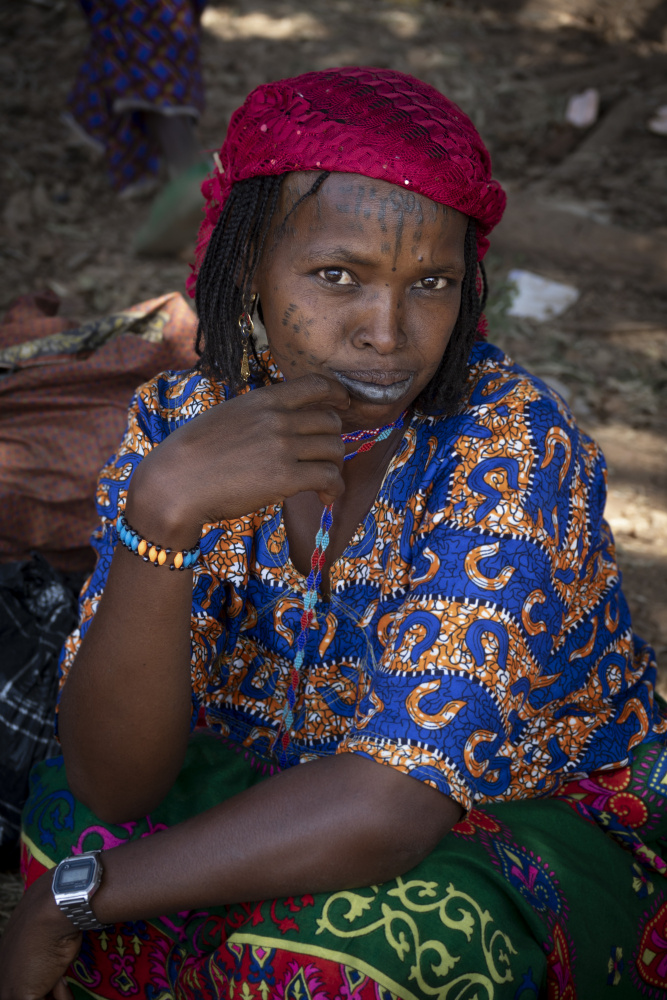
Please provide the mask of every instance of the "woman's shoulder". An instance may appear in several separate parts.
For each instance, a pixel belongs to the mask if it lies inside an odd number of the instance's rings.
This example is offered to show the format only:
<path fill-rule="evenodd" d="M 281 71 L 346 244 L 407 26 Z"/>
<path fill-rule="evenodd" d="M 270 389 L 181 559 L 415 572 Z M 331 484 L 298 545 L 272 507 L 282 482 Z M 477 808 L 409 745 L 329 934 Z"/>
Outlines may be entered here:
<path fill-rule="evenodd" d="M 160 439 L 174 429 L 215 405 L 228 399 L 230 394 L 227 385 L 222 381 L 211 377 L 196 368 L 182 370 L 169 370 L 159 373 L 138 388 L 132 404 L 140 421 L 150 425 Z"/>
<path fill-rule="evenodd" d="M 408 464 L 421 466 L 421 488 L 430 490 L 432 502 L 450 510 L 452 523 L 493 531 L 504 531 L 525 521 L 527 530 L 539 516 L 539 510 L 552 512 L 556 502 L 566 503 L 566 497 L 585 499 L 591 516 L 601 514 L 604 498 L 604 460 L 598 445 L 580 429 L 565 400 L 546 382 L 526 370 L 494 345 L 484 342 L 473 347 L 463 403 L 456 415 L 418 415 L 414 440 L 403 478 L 408 478 Z"/>
<path fill-rule="evenodd" d="M 208 373 L 197 367 L 184 370 L 168 370 L 158 374 L 138 388 L 132 403 L 131 410 L 135 411 L 136 417 L 153 442 L 157 443 L 178 427 L 214 406 L 231 399 L 235 394 L 224 379 Z M 261 387 L 280 376 L 267 350 L 263 350 L 250 360 L 251 372 L 247 391 Z"/>
<path fill-rule="evenodd" d="M 583 447 L 598 459 L 600 450 L 581 429 L 567 403 L 559 393 L 541 378 L 531 373 L 495 345 L 485 341 L 474 344 L 469 361 L 469 373 L 459 411 L 453 415 L 421 415 L 421 433 L 435 436 L 441 449 L 448 449 L 463 441 L 469 454 L 481 448 L 487 454 L 490 446 L 494 451 L 514 450 L 521 440 L 532 449 L 544 443 L 545 436 L 567 435 L 573 447 Z"/>
<path fill-rule="evenodd" d="M 459 413 L 449 418 L 436 416 L 432 418 L 434 427 L 444 434 L 454 434 L 474 416 L 487 417 L 492 415 L 503 416 L 538 409 L 544 412 L 550 411 L 555 419 L 576 428 L 576 421 L 564 398 L 545 381 L 522 366 L 498 347 L 486 341 L 480 341 L 473 346 L 469 361 L 469 372 Z"/>

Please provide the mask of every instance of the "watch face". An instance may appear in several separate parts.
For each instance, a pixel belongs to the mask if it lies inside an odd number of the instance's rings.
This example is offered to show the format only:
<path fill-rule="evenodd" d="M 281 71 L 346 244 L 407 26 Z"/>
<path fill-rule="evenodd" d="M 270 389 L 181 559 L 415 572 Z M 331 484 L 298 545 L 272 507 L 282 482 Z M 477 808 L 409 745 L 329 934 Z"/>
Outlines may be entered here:
<path fill-rule="evenodd" d="M 95 860 L 91 858 L 83 858 L 79 859 L 71 859 L 59 866 L 54 878 L 53 889 L 55 893 L 69 893 L 86 890 L 92 882 L 95 870 Z"/>

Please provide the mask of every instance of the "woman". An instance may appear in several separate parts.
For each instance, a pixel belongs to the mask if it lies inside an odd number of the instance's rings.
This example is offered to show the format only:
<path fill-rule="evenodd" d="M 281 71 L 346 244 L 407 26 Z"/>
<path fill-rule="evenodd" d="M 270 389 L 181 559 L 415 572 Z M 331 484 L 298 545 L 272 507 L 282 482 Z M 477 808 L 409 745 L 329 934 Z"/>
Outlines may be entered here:
<path fill-rule="evenodd" d="M 3 941 L 1 998 L 43 997 L 63 975 L 76 996 L 351 998 L 594 997 L 615 984 L 618 997 L 657 994 L 664 982 L 666 892 L 656 840 L 666 831 L 660 784 L 667 765 L 651 650 L 632 634 L 604 512 L 604 464 L 598 448 L 580 432 L 561 398 L 480 337 L 484 251 L 505 203 L 480 139 L 464 113 L 430 87 L 392 71 L 344 68 L 259 87 L 233 117 L 215 174 L 204 188 L 208 206 L 199 244 L 196 290 L 203 348 L 200 370 L 161 375 L 138 391 L 121 448 L 100 475 L 97 567 L 81 598 L 82 626 L 65 644 L 59 728 L 64 755 L 37 769 L 24 819 L 28 889 Z M 251 311 L 257 295 L 271 350 L 254 352 Z"/>

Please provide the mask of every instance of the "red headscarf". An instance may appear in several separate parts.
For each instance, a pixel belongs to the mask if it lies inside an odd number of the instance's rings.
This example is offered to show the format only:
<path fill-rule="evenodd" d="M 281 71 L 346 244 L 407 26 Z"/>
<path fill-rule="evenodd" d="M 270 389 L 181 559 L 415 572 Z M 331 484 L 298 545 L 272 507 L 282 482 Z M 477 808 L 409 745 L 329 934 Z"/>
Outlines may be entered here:
<path fill-rule="evenodd" d="M 193 296 L 196 277 L 209 241 L 234 182 L 255 176 L 312 170 L 348 172 L 387 181 L 470 215 L 477 221 L 478 259 L 482 259 L 488 248 L 487 235 L 500 220 L 507 200 L 503 190 L 491 176 L 490 156 L 470 119 L 453 103 L 430 86 L 408 75 L 386 69 L 354 67 L 313 72 L 257 87 L 233 115 L 219 157 L 219 165 L 201 187 L 206 200 L 205 215 L 198 236 L 195 264 L 187 286 Z"/>

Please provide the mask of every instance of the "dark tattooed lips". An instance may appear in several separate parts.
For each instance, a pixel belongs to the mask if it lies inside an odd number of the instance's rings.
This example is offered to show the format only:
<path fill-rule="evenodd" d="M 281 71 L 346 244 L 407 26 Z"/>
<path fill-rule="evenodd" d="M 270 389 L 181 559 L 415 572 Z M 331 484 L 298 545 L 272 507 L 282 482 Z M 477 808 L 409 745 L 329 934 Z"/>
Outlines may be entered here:
<path fill-rule="evenodd" d="M 333 374 L 350 392 L 352 396 L 363 401 L 380 404 L 389 404 L 397 401 L 407 394 L 414 380 L 414 373 L 407 372 L 355 371 L 345 371 L 333 370 Z"/>

